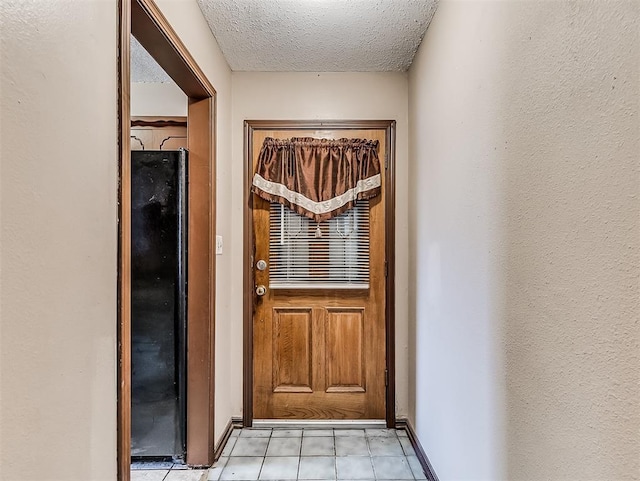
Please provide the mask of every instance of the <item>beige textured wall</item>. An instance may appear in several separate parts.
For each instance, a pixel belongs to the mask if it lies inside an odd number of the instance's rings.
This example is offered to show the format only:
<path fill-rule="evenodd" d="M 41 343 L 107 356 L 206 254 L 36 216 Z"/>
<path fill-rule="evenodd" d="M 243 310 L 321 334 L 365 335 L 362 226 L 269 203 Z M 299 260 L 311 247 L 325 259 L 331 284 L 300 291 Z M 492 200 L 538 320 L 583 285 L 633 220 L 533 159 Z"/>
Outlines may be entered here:
<path fill-rule="evenodd" d="M 579 480 L 624 480 L 640 478 L 640 308 L 639 303 L 640 249 L 639 114 L 640 6 L 637 2 L 442 1 L 410 72 L 410 339 L 416 339 L 410 350 L 411 419 L 440 479 Z"/>
<path fill-rule="evenodd" d="M 173 82 L 161 83 L 136 82 L 131 84 L 130 98 L 131 116 L 187 116 L 187 104 L 188 98 L 180 88 Z"/>
<path fill-rule="evenodd" d="M 0 286 L 1 321 L 0 354 L 1 403 L 0 408 L 0 479 L 8 481 L 48 480 L 75 481 L 115 479 L 116 467 L 116 199 L 117 195 L 116 68 L 116 6 L 114 1 L 89 1 L 45 0 L 30 2 L 1 1 L 0 9 L 0 155 L 1 159 Z"/>
<path fill-rule="evenodd" d="M 116 51 L 116 2 L 109 0 L 70 1 L 42 0 L 31 2 L 1 2 L 1 96 L 0 139 L 1 165 L 0 294 L 2 322 L 0 333 L 0 479 L 8 481 L 47 480 L 114 480 L 116 471 L 116 212 L 117 190 Z M 164 0 L 158 4 L 218 91 L 216 136 L 219 173 L 223 179 L 230 166 L 230 72 L 194 0 Z M 226 283 L 218 284 L 217 324 L 217 407 L 216 430 L 218 437 L 232 413 L 226 392 L 230 383 L 226 367 L 228 324 Z M 229 194 L 224 182 L 220 182 L 218 228 L 224 231 L 230 222 L 224 207 Z M 218 256 L 218 272 L 229 272 L 228 256 Z"/>
<path fill-rule="evenodd" d="M 216 90 L 216 123 L 215 132 L 217 171 L 217 234 L 222 235 L 225 246 L 223 254 L 216 257 L 216 292 L 215 393 L 215 423 L 214 428 L 215 438 L 219 439 L 232 415 L 238 414 L 231 395 L 237 382 L 232 373 L 237 346 L 232 345 L 232 337 L 234 316 L 241 308 L 241 303 L 235 306 L 231 302 L 233 287 L 242 289 L 242 285 L 234 286 L 229 283 L 229 274 L 235 270 L 231 255 L 231 232 L 241 224 L 241 218 L 233 218 L 231 211 L 231 184 L 229 180 L 232 174 L 231 139 L 231 72 L 195 0 L 155 0 L 165 15 Z"/>
<path fill-rule="evenodd" d="M 242 407 L 242 294 L 242 229 L 244 172 L 243 145 L 243 120 L 269 119 L 302 119 L 389 119 L 397 121 L 396 178 L 397 195 L 396 232 L 396 261 L 397 265 L 396 284 L 397 414 L 404 415 L 408 414 L 407 395 L 407 268 L 407 134 L 407 75 L 399 73 L 267 73 L 233 72 L 232 168 L 231 177 L 232 194 L 230 212 L 235 220 L 231 234 L 230 253 L 235 270 L 230 271 L 231 302 L 234 307 L 232 320 L 233 328 L 230 346 L 234 349 L 230 370 L 235 384 L 228 394 L 232 397 L 234 412 L 240 415 Z"/>

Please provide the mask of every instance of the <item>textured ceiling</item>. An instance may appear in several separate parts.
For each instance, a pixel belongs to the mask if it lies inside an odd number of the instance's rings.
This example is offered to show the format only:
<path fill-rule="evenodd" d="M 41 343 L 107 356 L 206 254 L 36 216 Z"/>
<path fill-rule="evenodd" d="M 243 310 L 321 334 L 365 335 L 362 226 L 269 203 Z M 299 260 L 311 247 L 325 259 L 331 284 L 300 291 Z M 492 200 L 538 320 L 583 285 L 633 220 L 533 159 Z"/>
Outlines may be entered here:
<path fill-rule="evenodd" d="M 197 0 L 232 70 L 245 71 L 406 71 L 410 65 L 435 11 L 437 0 Z"/>
<path fill-rule="evenodd" d="M 167 83 L 173 82 L 172 80 L 133 36 L 131 36 L 131 82 Z"/>

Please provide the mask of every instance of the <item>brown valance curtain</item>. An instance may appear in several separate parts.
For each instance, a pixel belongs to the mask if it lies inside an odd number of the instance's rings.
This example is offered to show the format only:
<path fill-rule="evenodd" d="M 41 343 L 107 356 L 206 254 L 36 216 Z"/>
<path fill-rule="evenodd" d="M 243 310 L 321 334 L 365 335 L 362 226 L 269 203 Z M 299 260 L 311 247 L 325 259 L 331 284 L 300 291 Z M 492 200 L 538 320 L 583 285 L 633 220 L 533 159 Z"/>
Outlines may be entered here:
<path fill-rule="evenodd" d="M 281 203 L 300 214 L 319 222 L 336 216 L 352 208 L 357 200 L 373 198 L 381 192 L 380 162 L 378 156 L 379 141 L 359 139 L 343 139 L 335 140 L 308 138 L 275 139 L 266 137 L 260 152 L 251 190 L 266 201 Z"/>

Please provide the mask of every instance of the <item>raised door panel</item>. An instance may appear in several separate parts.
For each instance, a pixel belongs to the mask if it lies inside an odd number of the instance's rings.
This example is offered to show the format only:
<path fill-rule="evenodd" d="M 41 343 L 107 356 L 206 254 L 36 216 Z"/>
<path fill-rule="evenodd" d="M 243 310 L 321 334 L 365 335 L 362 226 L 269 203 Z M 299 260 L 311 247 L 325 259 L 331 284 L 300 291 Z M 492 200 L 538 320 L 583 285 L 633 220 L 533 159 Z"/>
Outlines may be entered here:
<path fill-rule="evenodd" d="M 273 392 L 312 392 L 312 308 L 302 309 L 273 308 Z"/>
<path fill-rule="evenodd" d="M 349 309 L 331 308 L 326 310 L 325 340 L 326 392 L 366 392 L 364 348 L 364 308 Z"/>

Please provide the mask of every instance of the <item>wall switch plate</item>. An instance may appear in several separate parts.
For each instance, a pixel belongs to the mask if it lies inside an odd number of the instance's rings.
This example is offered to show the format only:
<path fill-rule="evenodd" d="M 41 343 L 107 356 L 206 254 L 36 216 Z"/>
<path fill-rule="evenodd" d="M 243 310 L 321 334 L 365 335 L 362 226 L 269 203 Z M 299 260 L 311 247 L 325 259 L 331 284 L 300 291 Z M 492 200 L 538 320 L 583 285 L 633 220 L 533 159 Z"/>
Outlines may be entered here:
<path fill-rule="evenodd" d="M 223 251 L 223 239 L 221 235 L 216 235 L 216 255 L 222 255 Z"/>

